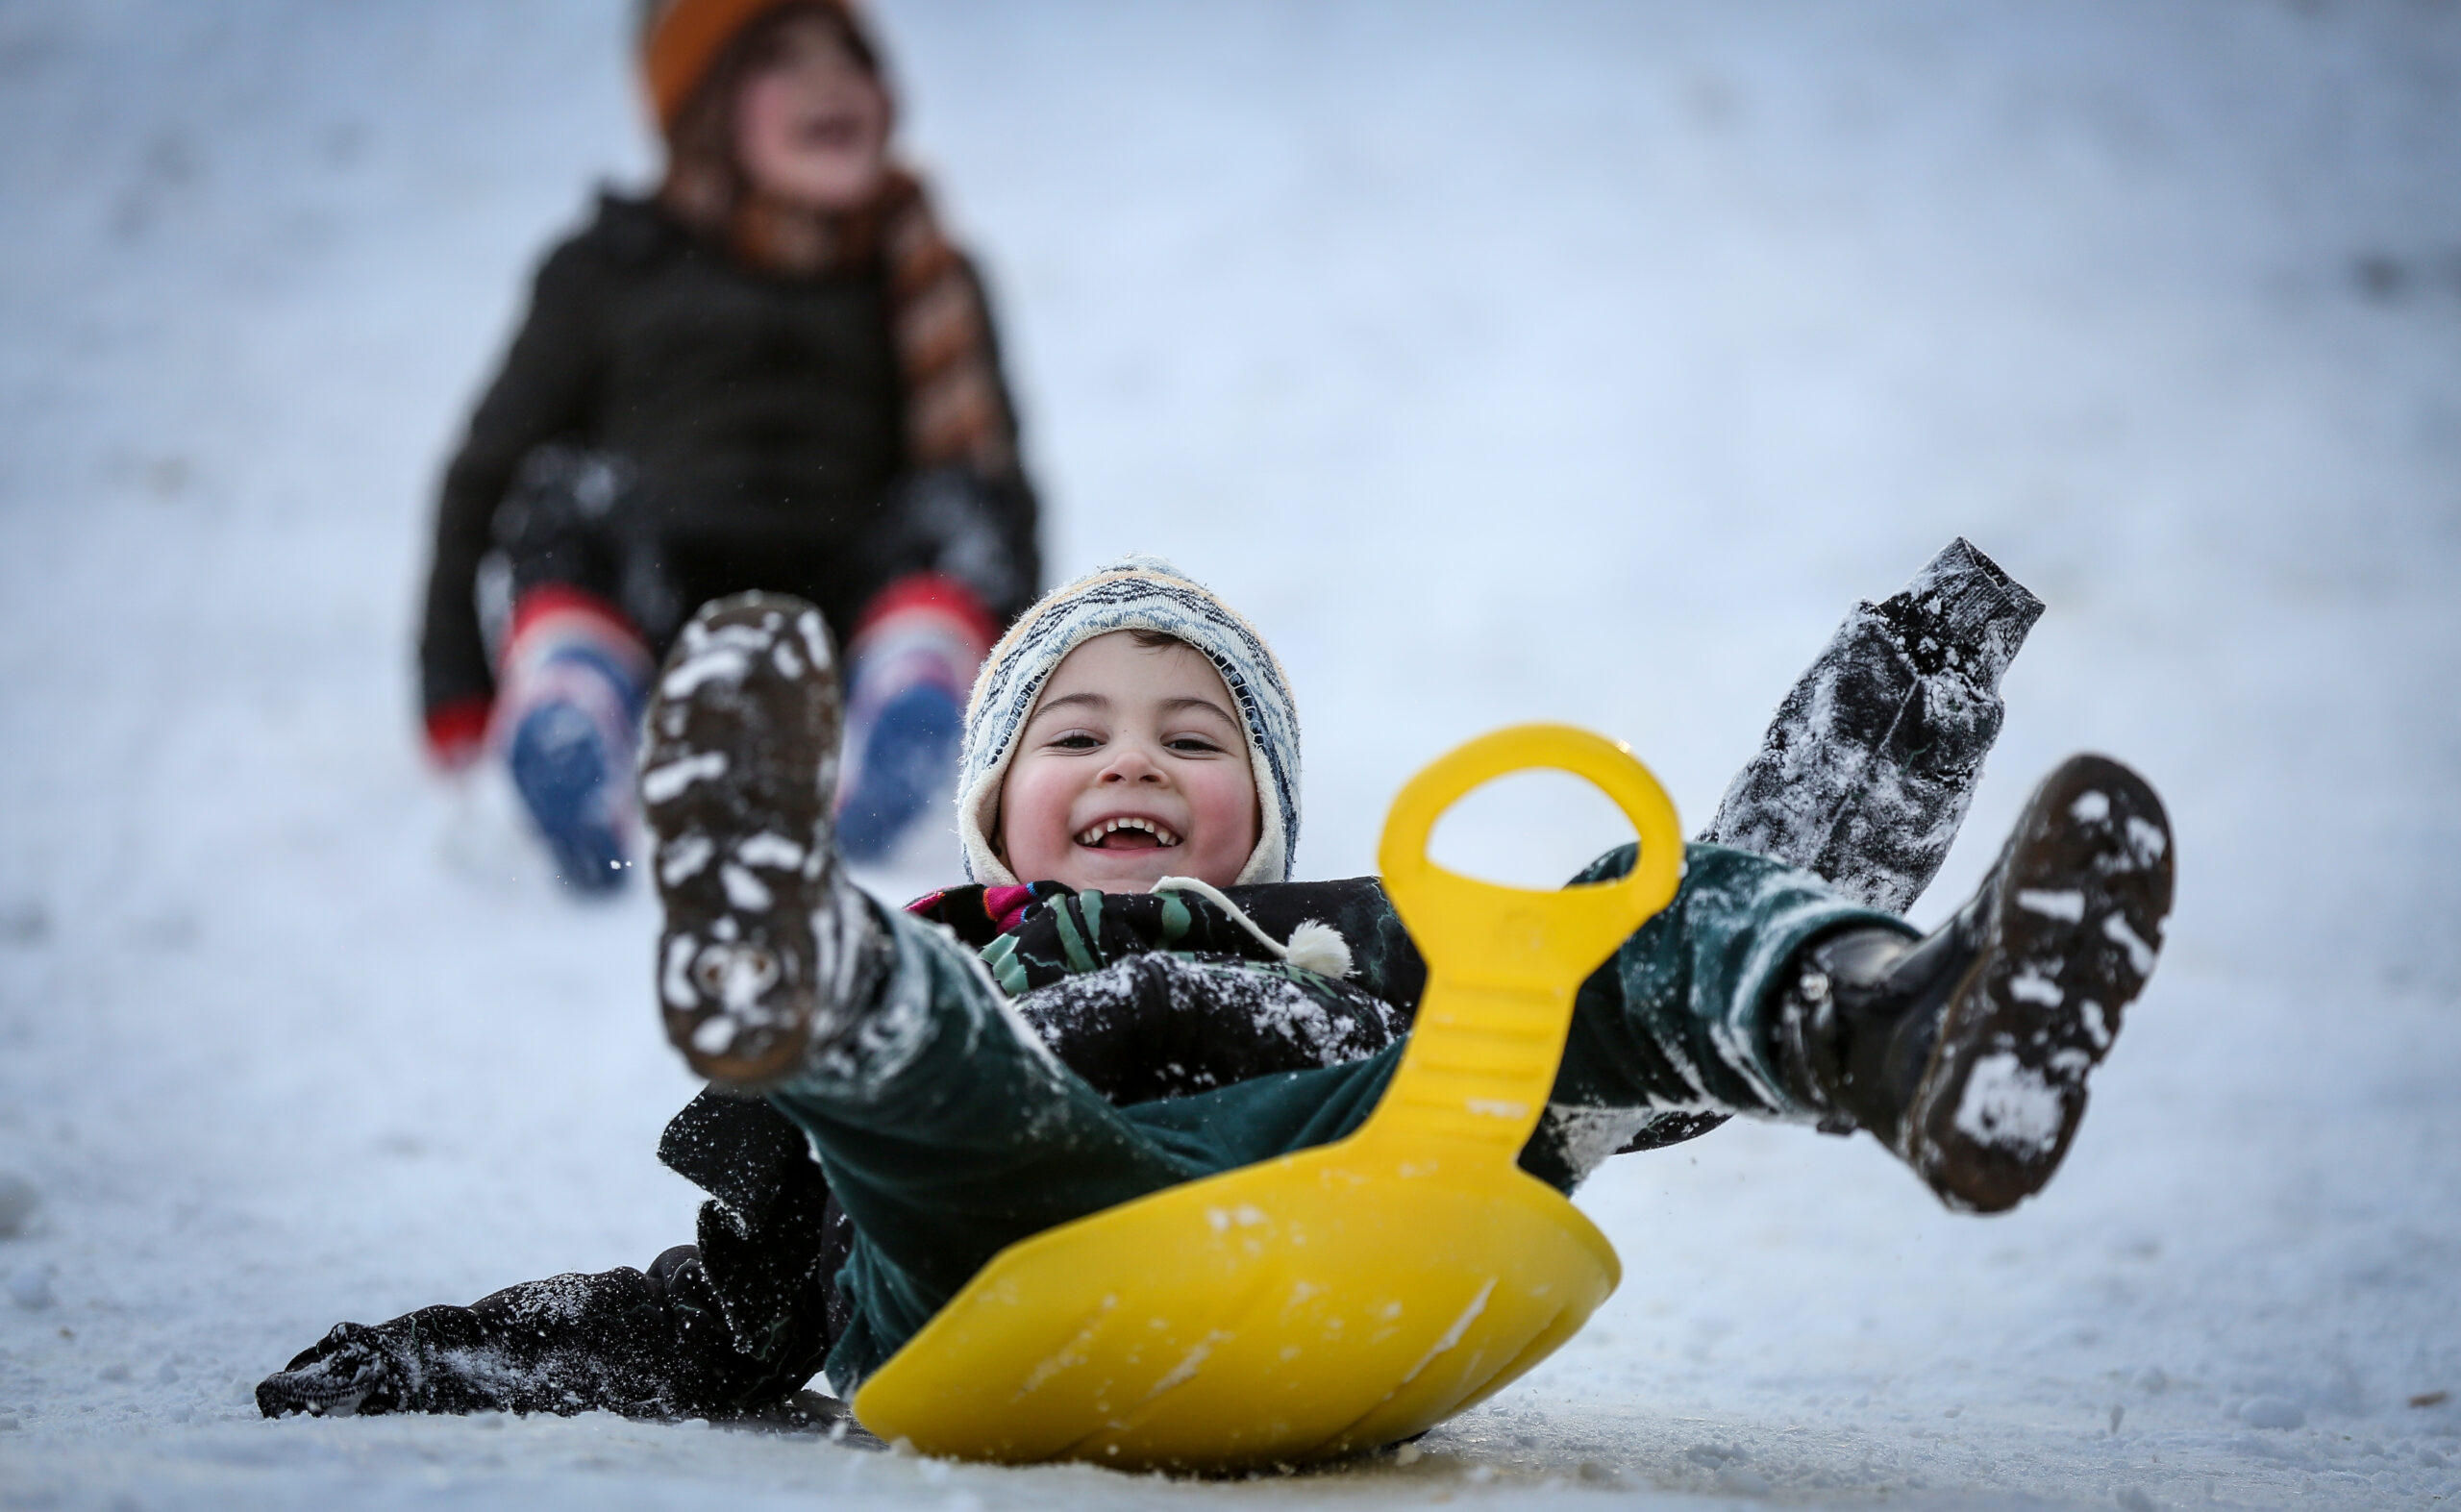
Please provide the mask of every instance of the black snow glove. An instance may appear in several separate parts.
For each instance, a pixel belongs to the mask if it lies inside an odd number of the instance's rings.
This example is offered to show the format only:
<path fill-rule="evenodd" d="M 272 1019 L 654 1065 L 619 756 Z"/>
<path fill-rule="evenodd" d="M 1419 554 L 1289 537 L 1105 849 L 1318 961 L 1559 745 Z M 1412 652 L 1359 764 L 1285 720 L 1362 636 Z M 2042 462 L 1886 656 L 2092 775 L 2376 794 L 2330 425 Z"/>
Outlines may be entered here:
<path fill-rule="evenodd" d="M 1900 593 L 1857 607 L 1780 706 L 1758 752 L 1732 781 L 1701 840 L 1769 855 L 1814 872 L 1858 902 L 1896 913 L 1907 909 L 1935 877 L 1965 817 L 1983 763 L 2002 725 L 2000 681 L 2045 606 L 1962 537 L 1942 552 Z"/>
<path fill-rule="evenodd" d="M 402 1411 L 413 1373 L 409 1352 L 375 1327 L 347 1322 L 336 1325 L 320 1342 L 291 1359 L 284 1371 L 266 1378 L 256 1387 L 256 1400 L 263 1417 L 276 1418 L 292 1413 L 337 1417 Z"/>

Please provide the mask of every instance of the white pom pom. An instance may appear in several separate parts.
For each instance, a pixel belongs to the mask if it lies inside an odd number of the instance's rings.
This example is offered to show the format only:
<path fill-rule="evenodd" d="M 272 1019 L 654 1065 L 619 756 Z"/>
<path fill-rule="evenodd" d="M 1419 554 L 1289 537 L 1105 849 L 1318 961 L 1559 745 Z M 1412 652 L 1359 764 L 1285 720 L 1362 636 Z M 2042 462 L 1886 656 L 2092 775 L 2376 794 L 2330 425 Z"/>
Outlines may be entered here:
<path fill-rule="evenodd" d="M 1355 969 L 1351 950 L 1339 932 L 1330 925 L 1316 921 L 1305 921 L 1294 930 L 1287 943 L 1285 957 L 1289 963 L 1335 979 L 1348 979 Z"/>

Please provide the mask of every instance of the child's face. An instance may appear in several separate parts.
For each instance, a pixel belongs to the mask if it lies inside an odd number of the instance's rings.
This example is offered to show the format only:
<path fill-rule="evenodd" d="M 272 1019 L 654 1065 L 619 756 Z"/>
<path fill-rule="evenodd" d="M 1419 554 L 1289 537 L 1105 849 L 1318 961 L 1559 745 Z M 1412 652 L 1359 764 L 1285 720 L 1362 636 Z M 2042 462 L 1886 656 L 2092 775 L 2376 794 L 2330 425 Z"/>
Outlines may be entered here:
<path fill-rule="evenodd" d="M 1181 641 L 1148 649 L 1124 631 L 1085 640 L 1063 659 L 1041 694 L 1003 783 L 999 826 L 1002 855 L 1021 881 L 1054 880 L 1079 890 L 1143 891 L 1163 876 L 1187 876 L 1225 887 L 1235 880 L 1259 838 L 1259 808 L 1245 736 L 1223 681 L 1204 657 Z"/>
<path fill-rule="evenodd" d="M 847 45 L 835 25 L 821 15 L 804 15 L 785 22 L 743 84 L 735 119 L 736 151 L 741 169 L 758 191 L 825 211 L 854 210 L 866 203 L 877 190 L 883 172 L 889 106 L 881 85 Z"/>

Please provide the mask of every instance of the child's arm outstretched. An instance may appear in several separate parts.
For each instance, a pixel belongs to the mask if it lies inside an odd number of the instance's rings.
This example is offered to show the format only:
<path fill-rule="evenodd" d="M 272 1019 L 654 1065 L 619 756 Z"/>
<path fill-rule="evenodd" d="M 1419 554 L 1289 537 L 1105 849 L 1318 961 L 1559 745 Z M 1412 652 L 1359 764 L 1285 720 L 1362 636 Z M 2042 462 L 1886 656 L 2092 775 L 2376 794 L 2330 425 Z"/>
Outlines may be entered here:
<path fill-rule="evenodd" d="M 431 755 L 456 765 L 475 754 L 496 688 L 475 599 L 478 568 L 490 544 L 491 523 L 522 459 L 539 445 L 586 431 L 595 370 L 593 330 L 599 300 L 597 256 L 577 237 L 549 256 L 534 278 L 530 308 L 497 374 L 472 415 L 463 441 L 446 469 L 436 511 L 419 649 L 420 697 Z"/>

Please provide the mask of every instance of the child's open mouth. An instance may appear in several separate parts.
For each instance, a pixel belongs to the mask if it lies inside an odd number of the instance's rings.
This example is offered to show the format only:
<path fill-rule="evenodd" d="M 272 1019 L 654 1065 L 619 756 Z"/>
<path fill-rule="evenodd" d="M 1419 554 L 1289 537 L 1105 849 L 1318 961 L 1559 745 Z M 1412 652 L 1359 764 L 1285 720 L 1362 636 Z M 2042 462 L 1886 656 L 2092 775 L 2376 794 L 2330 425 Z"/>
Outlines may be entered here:
<path fill-rule="evenodd" d="M 802 123 L 798 135 L 806 145 L 837 150 L 848 149 L 859 143 L 863 136 L 864 126 L 860 117 L 853 114 L 842 114 L 808 118 Z"/>
<path fill-rule="evenodd" d="M 1177 847 L 1181 842 L 1180 837 L 1157 822 L 1140 817 L 1124 817 L 1105 820 L 1089 827 L 1075 836 L 1075 843 L 1083 847 L 1111 850 L 1139 850 Z"/>

